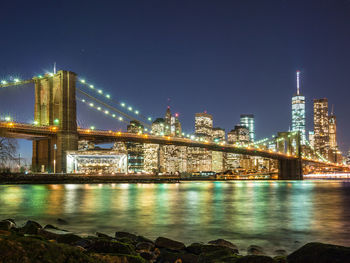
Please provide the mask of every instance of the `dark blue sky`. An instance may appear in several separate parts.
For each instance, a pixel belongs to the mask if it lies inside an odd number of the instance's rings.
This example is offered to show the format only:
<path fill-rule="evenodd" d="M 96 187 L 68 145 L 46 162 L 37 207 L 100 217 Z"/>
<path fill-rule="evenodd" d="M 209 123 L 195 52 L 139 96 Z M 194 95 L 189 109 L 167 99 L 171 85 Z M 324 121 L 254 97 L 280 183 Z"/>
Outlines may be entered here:
<path fill-rule="evenodd" d="M 343 151 L 350 147 L 349 101 L 350 91 L 350 1 L 344 0 L 278 0 L 263 1 L 259 0 L 211 1 L 167 0 L 153 1 L 4 1 L 1 5 L 0 28 L 0 78 L 16 74 L 22 78 L 27 78 L 50 69 L 55 61 L 59 69 L 72 70 L 96 86 L 110 92 L 113 97 L 133 105 L 146 115 L 159 116 L 164 114 L 169 98 L 172 109 L 179 113 L 185 131 L 190 132 L 194 129 L 194 113 L 206 110 L 214 116 L 214 125 L 230 130 L 239 122 L 240 113 L 255 113 L 257 139 L 288 129 L 291 123 L 291 97 L 295 91 L 295 71 L 301 69 L 301 90 L 307 99 L 307 128 L 312 130 L 312 99 L 326 97 L 334 106 L 338 121 L 338 140 Z M 33 111 L 33 89 L 29 87 L 11 91 L 0 91 L 0 111 L 15 112 L 24 121 L 29 121 Z M 99 128 L 120 128 L 120 124 L 112 122 L 108 119 L 87 111 L 84 105 L 78 105 L 79 121 L 85 125 L 95 125 Z M 26 143 L 22 150 L 31 151 Z"/>

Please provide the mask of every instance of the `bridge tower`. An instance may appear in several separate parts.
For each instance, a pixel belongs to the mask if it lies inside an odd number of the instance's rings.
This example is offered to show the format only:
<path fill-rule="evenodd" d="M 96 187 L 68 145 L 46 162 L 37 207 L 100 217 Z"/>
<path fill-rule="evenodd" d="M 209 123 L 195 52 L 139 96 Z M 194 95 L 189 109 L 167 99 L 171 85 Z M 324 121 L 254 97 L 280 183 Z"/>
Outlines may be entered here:
<path fill-rule="evenodd" d="M 52 75 L 46 74 L 43 78 L 34 77 L 35 87 L 35 106 L 34 115 L 35 124 L 42 126 L 57 126 L 57 136 L 52 138 L 33 141 L 33 150 L 32 165 L 34 171 L 41 171 L 43 166 L 45 171 L 52 172 L 66 172 L 66 151 L 71 150 L 77 150 L 78 146 L 78 138 L 76 116 L 76 74 L 72 72 L 62 70 Z"/>

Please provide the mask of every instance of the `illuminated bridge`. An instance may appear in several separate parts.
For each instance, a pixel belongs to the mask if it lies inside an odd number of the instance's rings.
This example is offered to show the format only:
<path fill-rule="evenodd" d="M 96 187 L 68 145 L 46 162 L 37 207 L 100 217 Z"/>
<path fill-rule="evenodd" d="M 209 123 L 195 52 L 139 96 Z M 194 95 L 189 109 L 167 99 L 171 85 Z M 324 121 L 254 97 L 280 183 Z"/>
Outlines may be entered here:
<path fill-rule="evenodd" d="M 39 171 L 39 167 L 43 166 L 48 167 L 52 166 L 55 154 L 55 162 L 57 161 L 57 172 L 66 172 L 66 152 L 78 150 L 78 140 L 84 140 L 96 143 L 129 142 L 148 143 L 166 145 L 172 145 L 203 148 L 208 150 L 262 157 L 277 160 L 279 164 L 279 179 L 302 179 L 302 162 L 315 163 L 340 168 L 345 167 L 339 164 L 330 163 L 321 158 L 307 158 L 302 156 L 299 143 L 295 155 L 263 149 L 256 145 L 239 146 L 222 143 L 196 140 L 189 136 L 178 137 L 164 136 L 158 136 L 145 133 L 141 134 L 89 129 L 84 129 L 77 127 L 76 106 L 76 93 L 86 96 L 81 101 L 105 115 L 122 122 L 128 123 L 127 119 L 132 120 L 137 119 L 146 129 L 151 127 L 152 118 L 144 116 L 138 111 L 122 102 L 120 103 L 121 109 L 117 108 L 112 104 L 90 94 L 92 92 L 110 101 L 110 95 L 83 80 L 79 80 L 80 84 L 84 85 L 88 91 L 76 87 L 77 77 L 75 73 L 68 71 L 61 71 L 41 76 L 37 76 L 30 80 L 21 81 L 17 78 L 12 82 L 1 81 L 0 88 L 31 83 L 35 84 L 35 99 L 34 124 L 17 123 L 9 119 L 0 122 L 0 136 L 29 139 L 33 141 L 33 156 L 32 165 L 33 169 Z"/>

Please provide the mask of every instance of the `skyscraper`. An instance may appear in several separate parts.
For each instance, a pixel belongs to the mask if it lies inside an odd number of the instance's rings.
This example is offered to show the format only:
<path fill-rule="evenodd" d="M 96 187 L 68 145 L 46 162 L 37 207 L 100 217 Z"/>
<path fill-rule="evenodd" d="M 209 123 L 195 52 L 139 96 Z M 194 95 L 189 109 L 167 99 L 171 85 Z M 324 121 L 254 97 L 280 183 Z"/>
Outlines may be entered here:
<path fill-rule="evenodd" d="M 250 141 L 253 142 L 254 142 L 255 138 L 255 128 L 254 115 L 252 114 L 242 114 L 240 117 L 240 125 L 245 127 L 248 128 L 249 132 Z"/>
<path fill-rule="evenodd" d="M 292 131 L 296 131 L 300 132 L 300 143 L 305 146 L 306 140 L 306 131 L 305 127 L 306 123 L 305 112 L 305 96 L 301 95 L 300 92 L 300 80 L 299 76 L 301 71 L 297 71 L 297 92 L 292 98 Z"/>
<path fill-rule="evenodd" d="M 314 99 L 314 147 L 323 157 L 328 158 L 329 146 L 329 128 L 328 105 L 328 101 L 327 97 L 322 99 Z"/>
<path fill-rule="evenodd" d="M 196 113 L 195 116 L 195 131 L 196 135 L 197 135 L 204 138 L 208 140 L 211 140 L 212 136 L 213 123 L 213 119 L 212 115 L 208 114 L 204 112 L 205 113 Z"/>

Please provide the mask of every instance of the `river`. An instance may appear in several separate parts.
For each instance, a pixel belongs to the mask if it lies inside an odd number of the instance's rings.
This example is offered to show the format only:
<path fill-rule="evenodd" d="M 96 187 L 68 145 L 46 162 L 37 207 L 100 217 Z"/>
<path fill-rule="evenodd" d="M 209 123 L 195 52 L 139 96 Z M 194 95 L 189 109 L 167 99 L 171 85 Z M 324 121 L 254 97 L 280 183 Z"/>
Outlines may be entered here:
<path fill-rule="evenodd" d="M 91 234 L 97 231 L 113 235 L 115 231 L 126 231 L 139 234 L 154 239 L 159 236 L 165 236 L 189 244 L 196 241 L 206 242 L 218 238 L 224 238 L 236 244 L 242 252 L 251 244 L 260 245 L 270 252 L 276 249 L 284 249 L 289 252 L 308 242 L 316 241 L 350 246 L 350 181 L 324 180 L 306 180 L 302 181 L 241 181 L 219 182 L 186 182 L 174 184 L 80 184 L 52 185 L 0 185 L 0 219 L 13 218 L 19 223 L 23 223 L 28 219 L 35 220 L 43 224 L 57 224 L 57 218 L 62 218 L 70 223 L 62 228 L 82 234 Z"/>

